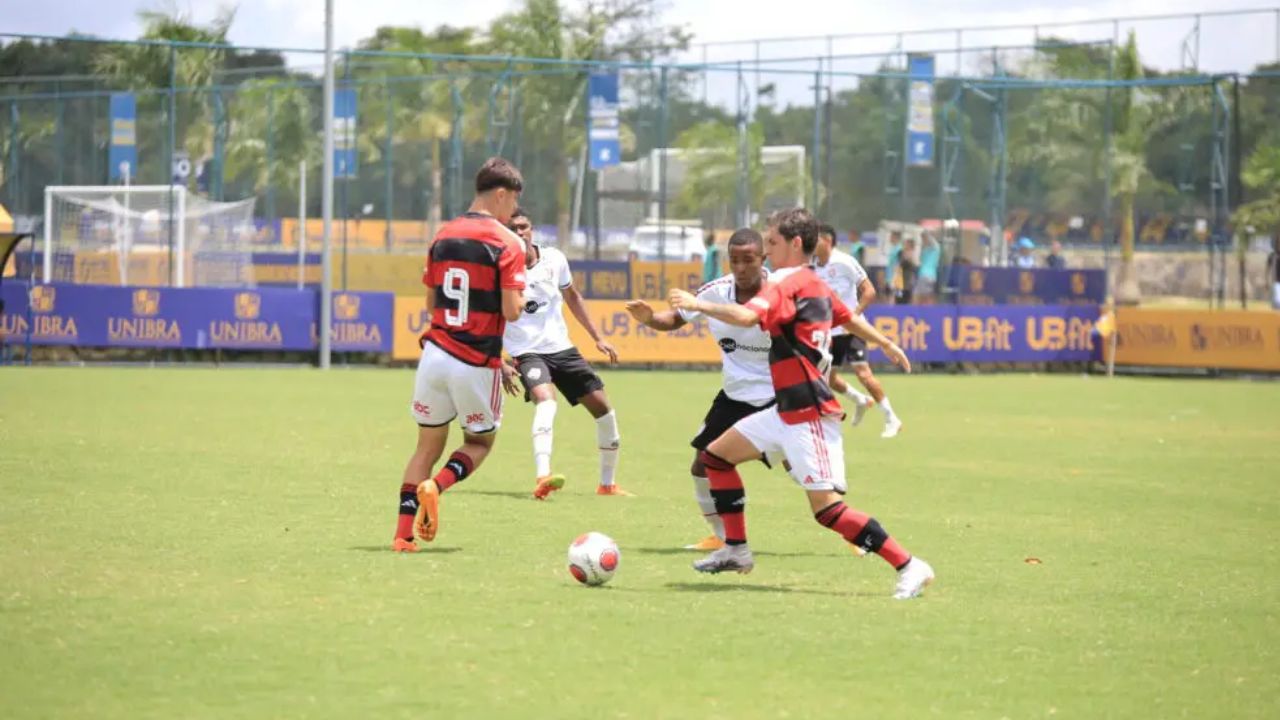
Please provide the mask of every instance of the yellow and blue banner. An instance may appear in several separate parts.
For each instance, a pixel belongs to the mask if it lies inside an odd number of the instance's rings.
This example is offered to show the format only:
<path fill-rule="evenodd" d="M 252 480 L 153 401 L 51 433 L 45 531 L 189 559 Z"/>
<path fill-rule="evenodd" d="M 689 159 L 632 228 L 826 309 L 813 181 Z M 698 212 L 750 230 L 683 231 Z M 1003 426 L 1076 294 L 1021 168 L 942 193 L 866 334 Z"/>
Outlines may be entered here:
<path fill-rule="evenodd" d="M 1270 371 L 1280 371 L 1280 313 L 1218 310 L 1160 310 L 1136 308 L 1118 308 L 1115 314 L 1114 327 L 1116 334 L 1116 365 Z"/>
<path fill-rule="evenodd" d="M 911 55 L 909 61 L 909 74 L 910 78 L 908 107 L 909 115 L 906 127 L 906 161 L 908 166 L 925 167 L 933 165 L 935 124 L 934 123 L 934 90 L 935 58 L 931 55 Z"/>
<path fill-rule="evenodd" d="M 136 99 L 133 93 L 111 93 L 109 101 L 109 117 L 110 139 L 108 150 L 109 179 L 114 182 L 122 180 L 127 175 L 135 181 L 138 175 Z"/>
<path fill-rule="evenodd" d="M 4 329 L 11 341 L 30 336 L 31 344 L 100 347 L 209 348 L 267 350 L 311 350 L 318 346 L 318 296 L 317 292 L 267 288 L 251 289 L 184 289 L 56 284 L 28 286 L 24 283 L 6 283 L 1 290 L 5 302 Z M 335 351 L 390 352 L 392 297 L 389 293 L 336 293 L 333 299 L 333 321 L 330 331 Z"/>

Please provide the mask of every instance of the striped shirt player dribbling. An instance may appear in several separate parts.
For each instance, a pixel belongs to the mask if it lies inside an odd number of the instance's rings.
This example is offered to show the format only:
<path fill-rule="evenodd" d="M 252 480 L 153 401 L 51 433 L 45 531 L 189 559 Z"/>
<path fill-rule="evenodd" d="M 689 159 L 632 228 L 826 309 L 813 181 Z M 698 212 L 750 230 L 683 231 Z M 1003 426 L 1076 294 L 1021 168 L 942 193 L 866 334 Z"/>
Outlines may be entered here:
<path fill-rule="evenodd" d="M 909 370 L 910 365 L 900 348 L 860 317 L 856 317 L 808 265 L 817 243 L 818 225 L 811 214 L 800 208 L 777 213 L 770 219 L 765 251 L 775 271 L 763 291 L 744 305 L 708 304 L 681 290 L 673 290 L 669 298 L 674 308 L 693 310 L 728 323 L 745 327 L 757 324 L 770 335 L 770 374 L 778 403 L 741 420 L 706 447 L 700 456 L 707 473 L 715 506 L 725 528 L 725 546 L 693 564 L 698 572 L 751 572 L 755 563 L 747 543 L 745 516 L 746 492 L 735 466 L 765 454 L 781 452 L 790 466 L 792 479 L 805 490 L 816 520 L 854 545 L 881 556 L 899 572 L 893 597 L 901 599 L 916 597 L 935 576 L 927 563 L 904 550 L 873 517 L 847 506 L 843 501 L 846 485 L 840 422 L 845 415 L 827 381 L 832 327 L 836 325 L 882 345 L 887 358 Z"/>
<path fill-rule="evenodd" d="M 474 472 L 489 453 L 501 420 L 503 400 L 500 366 L 505 324 L 518 318 L 524 305 L 525 259 L 522 242 L 504 226 L 516 209 L 523 182 L 519 171 L 503 158 L 490 158 L 476 175 L 476 196 L 468 212 L 441 227 L 431 245 L 423 278 L 431 324 L 421 341 L 422 352 L 415 379 L 411 413 L 419 426 L 417 447 L 407 463 L 401 485 L 399 513 L 393 550 L 410 552 L 418 550 L 413 536 L 431 542 L 439 530 L 439 495 Z M 449 424 L 456 420 L 463 428 L 463 443 L 433 476 L 432 470 L 443 454 Z"/>

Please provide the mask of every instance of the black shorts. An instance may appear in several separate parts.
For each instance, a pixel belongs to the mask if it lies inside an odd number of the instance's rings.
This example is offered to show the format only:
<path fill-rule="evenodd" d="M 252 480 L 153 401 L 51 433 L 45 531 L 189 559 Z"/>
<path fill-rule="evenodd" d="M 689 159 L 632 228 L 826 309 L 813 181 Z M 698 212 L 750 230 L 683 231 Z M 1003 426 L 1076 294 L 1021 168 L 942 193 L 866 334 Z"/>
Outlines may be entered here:
<path fill-rule="evenodd" d="M 576 348 L 559 352 L 547 354 L 529 353 L 516 357 L 515 362 L 521 381 L 525 389 L 525 400 L 530 402 L 532 388 L 552 382 L 570 405 L 577 405 L 582 398 L 591 393 L 604 388 L 604 383 Z"/>
<path fill-rule="evenodd" d="M 833 338 L 831 348 L 833 367 L 840 367 L 849 362 L 858 363 L 867 363 L 867 349 L 866 341 L 855 335 L 847 333 Z"/>
<path fill-rule="evenodd" d="M 772 406 L 777 401 L 773 401 L 761 406 L 756 406 L 729 398 L 722 389 L 714 399 L 709 410 L 704 419 L 702 428 L 689 444 L 697 450 L 705 450 L 709 444 L 741 420 L 759 411 Z"/>

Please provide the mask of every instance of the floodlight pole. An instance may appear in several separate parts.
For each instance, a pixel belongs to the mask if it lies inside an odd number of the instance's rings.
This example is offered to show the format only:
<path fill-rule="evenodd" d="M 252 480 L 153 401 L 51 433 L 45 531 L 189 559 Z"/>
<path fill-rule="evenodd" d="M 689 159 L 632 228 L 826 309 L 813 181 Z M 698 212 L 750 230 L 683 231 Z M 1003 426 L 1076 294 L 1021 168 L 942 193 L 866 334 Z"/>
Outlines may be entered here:
<path fill-rule="evenodd" d="M 331 317 L 332 275 L 331 240 L 332 236 L 334 168 L 334 79 L 333 56 L 333 0 L 325 0 L 325 27 L 323 109 L 322 242 L 322 258 L 319 336 L 319 367 L 323 370 L 329 369 L 331 362 L 331 338 L 330 333 Z"/>

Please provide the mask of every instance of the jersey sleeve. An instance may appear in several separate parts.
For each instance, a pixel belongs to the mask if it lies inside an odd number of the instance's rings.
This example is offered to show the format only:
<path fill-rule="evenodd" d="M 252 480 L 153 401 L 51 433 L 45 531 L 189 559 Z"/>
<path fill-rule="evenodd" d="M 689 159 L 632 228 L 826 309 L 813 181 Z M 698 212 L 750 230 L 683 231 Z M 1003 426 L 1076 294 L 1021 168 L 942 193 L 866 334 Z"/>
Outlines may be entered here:
<path fill-rule="evenodd" d="M 833 294 L 832 299 L 832 327 L 839 327 L 850 321 L 853 315 L 848 306 L 838 297 Z"/>
<path fill-rule="evenodd" d="M 499 284 L 502 289 L 511 290 L 523 290 L 525 286 L 525 254 L 523 248 L 518 243 L 508 242 L 499 257 L 498 263 L 499 267 Z"/>
<path fill-rule="evenodd" d="M 573 280 L 571 268 L 566 256 L 562 253 L 558 253 L 559 257 L 556 277 L 557 287 L 561 290 L 567 289 L 573 284 Z"/>
<path fill-rule="evenodd" d="M 718 302 L 715 296 L 710 283 L 705 285 L 695 294 L 698 300 L 710 302 Z M 694 322 L 704 314 L 700 312 L 681 308 L 676 311 L 686 322 Z"/>
<path fill-rule="evenodd" d="M 869 277 L 867 272 L 863 266 L 859 263 L 857 259 L 850 257 L 853 277 L 853 287 L 856 294 L 858 286 Z"/>
<path fill-rule="evenodd" d="M 756 296 L 746 303 L 745 307 L 752 311 L 758 317 L 761 329 L 772 334 L 778 322 L 779 317 L 785 298 L 780 284 L 768 284 Z"/>

